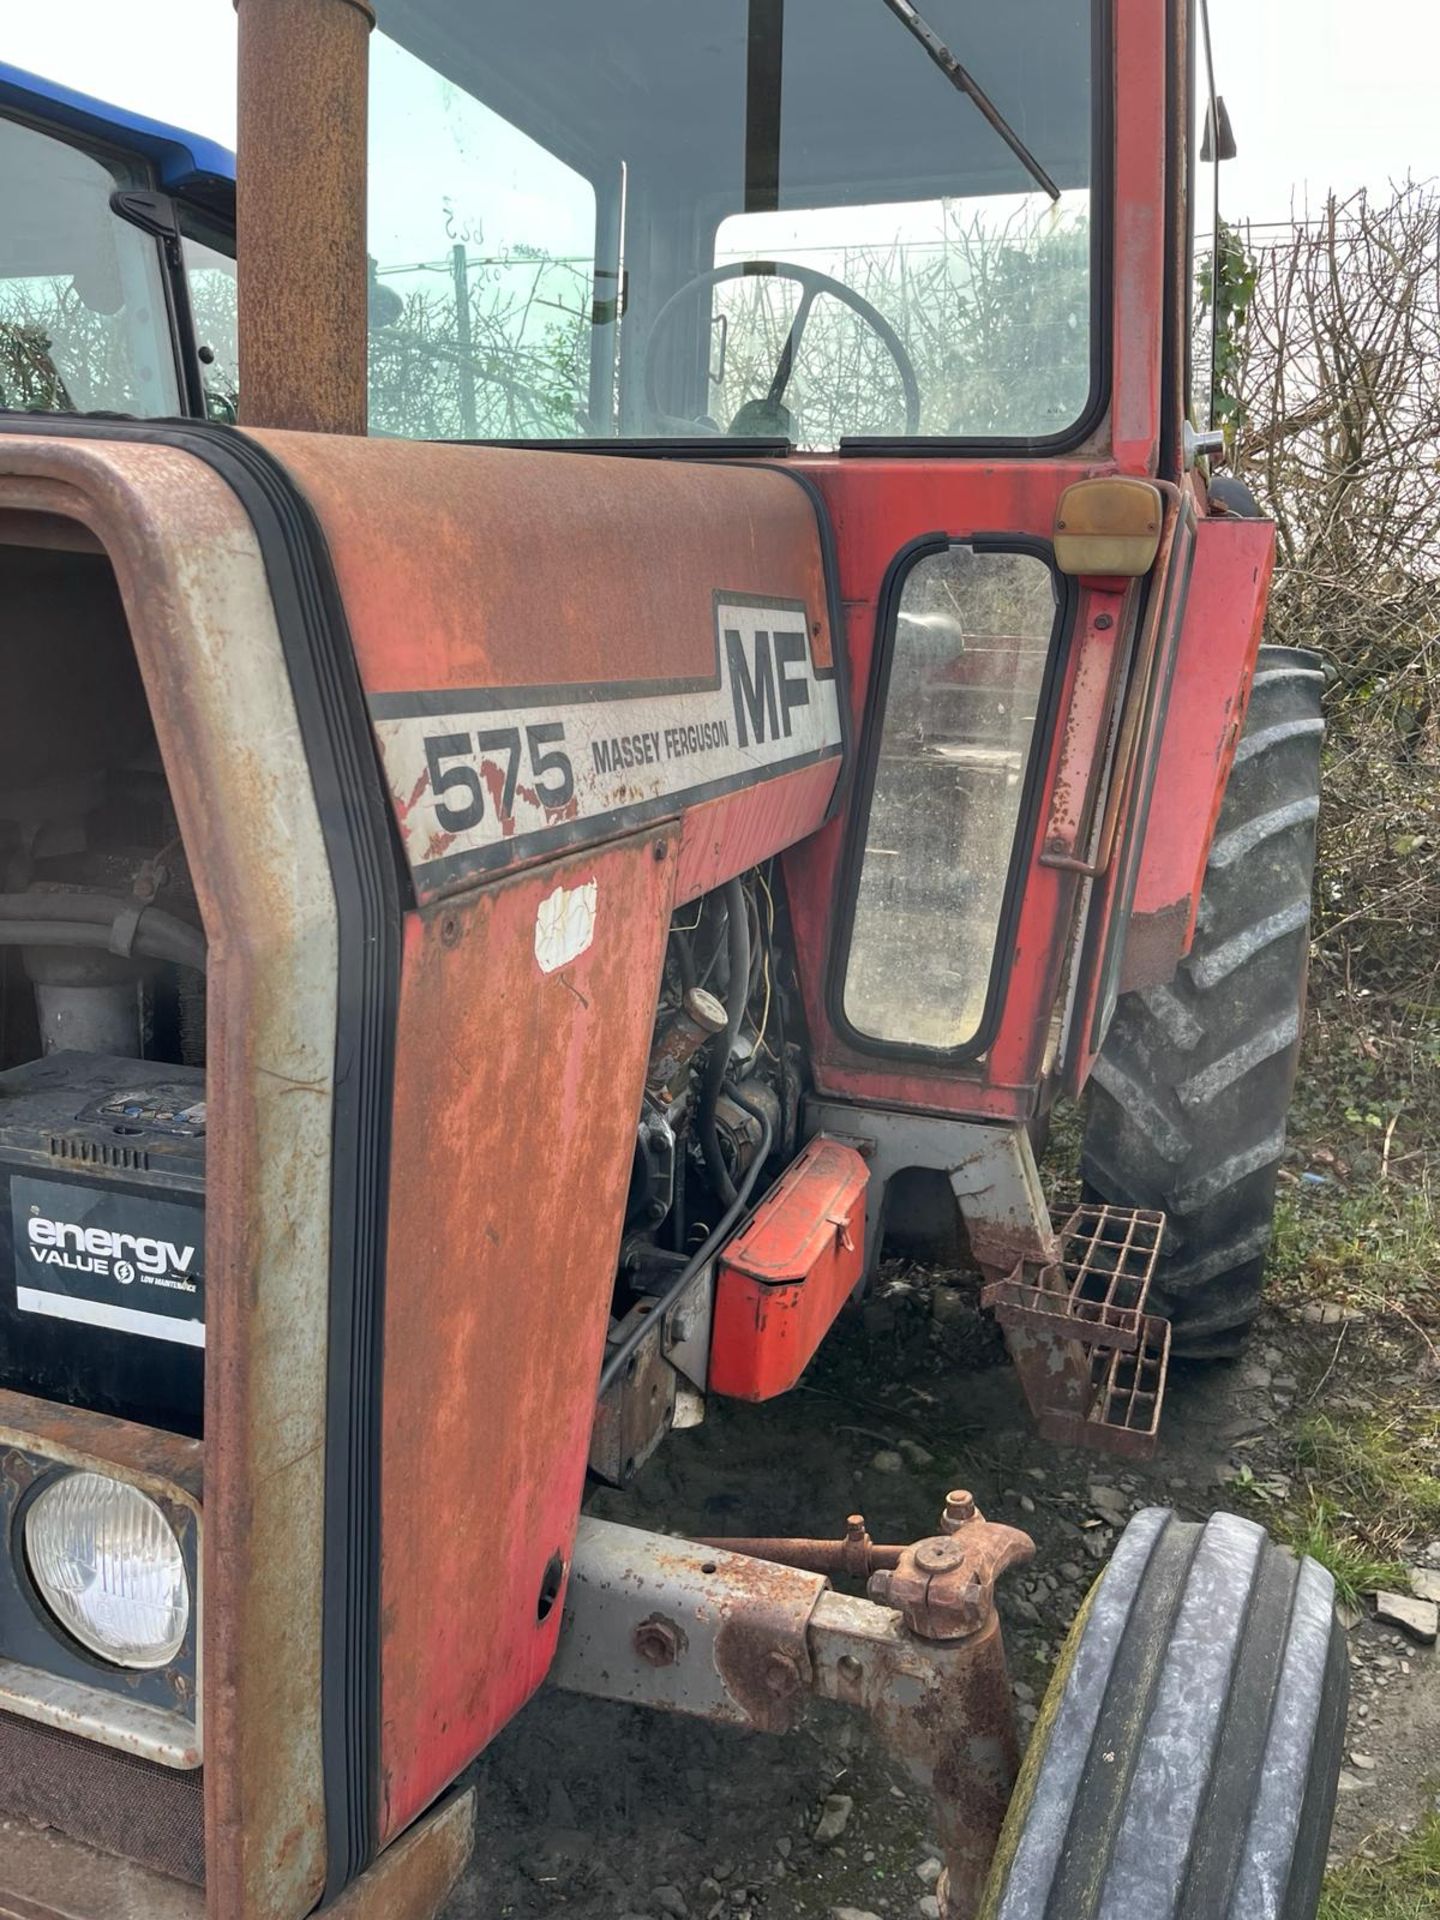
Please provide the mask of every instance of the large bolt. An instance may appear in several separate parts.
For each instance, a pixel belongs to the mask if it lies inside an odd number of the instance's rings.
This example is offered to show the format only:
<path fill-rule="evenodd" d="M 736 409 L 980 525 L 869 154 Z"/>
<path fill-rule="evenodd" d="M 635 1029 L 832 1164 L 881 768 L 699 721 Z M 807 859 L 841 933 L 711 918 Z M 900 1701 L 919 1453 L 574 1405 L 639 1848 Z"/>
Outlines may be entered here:
<path fill-rule="evenodd" d="M 968 1490 L 956 1489 L 947 1493 L 945 1505 L 941 1520 L 942 1531 L 948 1534 L 956 1532 L 976 1518 L 976 1504 L 973 1496 Z"/>
<path fill-rule="evenodd" d="M 670 1622 L 660 1619 L 651 1619 L 643 1622 L 635 1628 L 632 1642 L 634 1651 L 638 1657 L 654 1667 L 661 1668 L 674 1664 L 679 1654 L 679 1637 L 675 1628 Z"/>
<path fill-rule="evenodd" d="M 868 1572 L 870 1565 L 870 1554 L 871 1544 L 863 1515 L 853 1514 L 847 1517 L 845 1536 L 842 1545 L 841 1563 L 847 1572 L 861 1574 Z"/>
<path fill-rule="evenodd" d="M 785 1699 L 797 1692 L 802 1684 L 802 1678 L 798 1664 L 792 1656 L 777 1649 L 770 1654 L 765 1666 L 765 1686 L 775 1699 Z"/>
<path fill-rule="evenodd" d="M 918 1543 L 913 1550 L 914 1564 L 919 1571 L 931 1575 L 954 1571 L 962 1564 L 966 1556 L 966 1550 L 960 1542 L 947 1537 L 932 1537 Z"/>

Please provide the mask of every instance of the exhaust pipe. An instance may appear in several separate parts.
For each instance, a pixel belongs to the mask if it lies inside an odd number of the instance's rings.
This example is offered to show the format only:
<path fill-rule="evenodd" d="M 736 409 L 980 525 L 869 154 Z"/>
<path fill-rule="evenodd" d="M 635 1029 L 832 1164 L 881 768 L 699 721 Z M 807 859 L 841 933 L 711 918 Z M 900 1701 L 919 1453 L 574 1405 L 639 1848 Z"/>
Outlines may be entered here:
<path fill-rule="evenodd" d="M 367 428 L 367 293 L 366 224 L 368 43 L 375 17 L 368 0 L 238 0 L 237 234 L 240 420 L 243 425 L 363 435 Z"/>

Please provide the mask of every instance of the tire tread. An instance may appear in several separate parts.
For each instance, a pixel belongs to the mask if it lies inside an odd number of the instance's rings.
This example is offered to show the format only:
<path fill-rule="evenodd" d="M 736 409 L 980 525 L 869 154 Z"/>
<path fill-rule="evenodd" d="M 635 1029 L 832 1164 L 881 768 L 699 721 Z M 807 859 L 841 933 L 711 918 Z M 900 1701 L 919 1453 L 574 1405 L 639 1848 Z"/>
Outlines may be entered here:
<path fill-rule="evenodd" d="M 1262 648 L 1247 719 L 1224 800 L 1202 892 L 1193 950 L 1168 985 L 1122 996 L 1089 1088 L 1081 1169 L 1090 1195 L 1115 1204 L 1161 1208 L 1168 1216 L 1167 1236 L 1151 1299 L 1172 1322 L 1172 1351 L 1181 1356 L 1222 1357 L 1239 1352 L 1260 1305 L 1260 1277 L 1274 1213 L 1276 1181 L 1299 1054 L 1319 797 L 1324 676 L 1316 657 L 1295 649 Z M 1216 1250 L 1232 1247 L 1236 1260 L 1217 1262 Z"/>

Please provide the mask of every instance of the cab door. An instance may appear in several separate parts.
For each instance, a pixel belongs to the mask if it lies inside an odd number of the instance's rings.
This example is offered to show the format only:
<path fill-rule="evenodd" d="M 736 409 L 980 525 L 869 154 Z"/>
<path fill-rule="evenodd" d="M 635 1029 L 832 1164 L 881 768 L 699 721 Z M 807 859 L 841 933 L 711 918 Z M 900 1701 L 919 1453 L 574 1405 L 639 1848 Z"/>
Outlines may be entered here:
<path fill-rule="evenodd" d="M 1167 312 L 1175 299 L 1162 186 L 1175 52 L 1161 10 L 1123 1 L 1098 9 L 1092 210 L 1097 374 L 1091 408 L 1063 435 L 1008 444 L 842 443 L 840 455 L 806 463 L 832 517 L 859 754 L 840 820 L 784 862 L 819 1090 L 825 1097 L 982 1119 L 1026 1120 L 1044 1108 L 1059 1081 L 1068 1014 L 1094 1032 L 1114 982 L 1136 856 L 1121 803 L 1152 784 L 1194 528 L 1166 423 L 1182 401 L 1167 373 Z M 1146 578 L 1069 577 L 1055 564 L 1055 534 L 1066 488 L 1102 475 L 1141 477 L 1158 488 L 1158 558 Z M 1107 93 L 1112 73 L 1124 77 L 1124 112 Z"/>
<path fill-rule="evenodd" d="M 91 100 L 17 69 L 0 66 L 0 174 L 6 189 L 0 208 L 0 407 L 16 411 L 123 413 L 147 418 L 206 413 L 216 365 L 225 361 L 224 289 L 207 325 L 221 349 L 197 337 L 185 268 L 190 233 L 207 248 L 206 269 L 229 256 L 229 335 L 233 337 L 234 165 L 231 155 L 209 143 Z"/>

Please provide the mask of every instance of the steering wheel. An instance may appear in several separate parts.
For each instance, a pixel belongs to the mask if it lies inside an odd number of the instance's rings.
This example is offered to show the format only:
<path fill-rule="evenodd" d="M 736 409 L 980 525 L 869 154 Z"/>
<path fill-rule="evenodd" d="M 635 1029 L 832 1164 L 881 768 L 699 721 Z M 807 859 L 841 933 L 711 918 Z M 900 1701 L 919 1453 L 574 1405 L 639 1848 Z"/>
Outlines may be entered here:
<path fill-rule="evenodd" d="M 904 392 L 907 436 L 914 436 L 919 430 L 920 392 L 914 365 L 895 329 L 875 306 L 844 283 L 818 270 L 781 261 L 752 260 L 727 264 L 703 271 L 686 282 L 664 303 L 654 319 L 647 342 L 644 369 L 644 395 L 653 418 L 668 418 L 658 401 L 656 341 L 671 316 L 684 301 L 696 293 L 739 278 L 765 276 L 795 281 L 803 293 L 767 395 L 762 401 L 747 402 L 736 419 L 752 414 L 760 417 L 745 430 L 760 433 L 777 430 L 774 424 L 789 417 L 783 403 L 814 300 L 827 293 L 852 310 L 880 338 L 899 372 Z"/>

